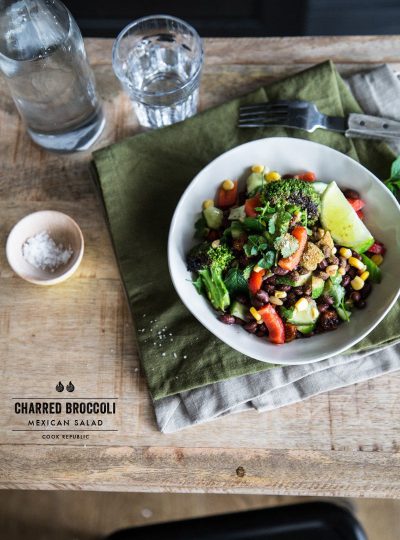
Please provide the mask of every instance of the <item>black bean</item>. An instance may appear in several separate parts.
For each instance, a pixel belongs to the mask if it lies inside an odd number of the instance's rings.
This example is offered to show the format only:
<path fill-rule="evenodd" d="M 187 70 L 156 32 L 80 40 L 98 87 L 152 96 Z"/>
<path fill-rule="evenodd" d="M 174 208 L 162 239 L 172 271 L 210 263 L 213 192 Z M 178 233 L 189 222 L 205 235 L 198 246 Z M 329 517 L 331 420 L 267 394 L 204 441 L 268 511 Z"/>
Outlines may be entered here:
<path fill-rule="evenodd" d="M 286 292 L 290 291 L 292 287 L 289 285 L 279 285 L 279 289 L 282 291 Z"/>
<path fill-rule="evenodd" d="M 309 273 L 309 272 L 306 268 L 302 267 L 300 267 L 298 268 L 298 272 L 301 276 L 302 275 Z"/>
<path fill-rule="evenodd" d="M 293 292 L 289 292 L 286 298 L 287 299 L 284 299 L 289 306 L 294 304 L 297 300 L 297 296 Z"/>
<path fill-rule="evenodd" d="M 331 309 L 327 309 L 322 313 L 321 314 L 318 320 L 318 326 L 324 330 L 327 331 L 336 329 L 339 324 L 339 319 L 337 314 L 335 310 Z"/>
<path fill-rule="evenodd" d="M 322 297 L 322 302 L 328 304 L 328 305 L 332 305 L 334 302 L 332 297 L 324 294 Z"/>
<path fill-rule="evenodd" d="M 264 302 L 261 301 L 256 298 L 255 297 L 252 301 L 252 304 L 257 310 L 263 307 L 264 306 Z"/>
<path fill-rule="evenodd" d="M 350 299 L 355 303 L 360 301 L 361 297 L 361 293 L 357 291 L 353 291 L 350 295 Z"/>
<path fill-rule="evenodd" d="M 256 299 L 261 302 L 261 303 L 266 304 L 269 302 L 269 296 L 267 292 L 263 290 L 259 290 L 256 294 Z"/>
<path fill-rule="evenodd" d="M 325 257 L 329 257 L 331 254 L 331 248 L 329 246 L 323 245 L 322 250 Z"/>
<path fill-rule="evenodd" d="M 362 258 L 360 254 L 355 251 L 352 251 L 352 256 L 356 258 L 357 259 L 361 260 Z"/>
<path fill-rule="evenodd" d="M 321 303 L 323 302 L 319 303 L 318 302 L 317 306 L 320 313 L 321 313 L 325 312 L 328 308 L 329 310 L 329 305 L 325 303 Z"/>
<path fill-rule="evenodd" d="M 329 258 L 329 263 L 333 265 L 339 265 L 339 258 L 333 255 L 330 257 Z"/>
<path fill-rule="evenodd" d="M 342 285 L 343 287 L 347 287 L 350 283 L 351 279 L 349 275 L 344 275 L 342 281 Z"/>
<path fill-rule="evenodd" d="M 290 275 L 289 273 L 288 277 L 291 281 L 296 282 L 300 279 L 300 275 L 299 272 L 295 271 L 290 272 Z"/>
<path fill-rule="evenodd" d="M 236 299 L 239 303 L 245 304 L 243 305 L 248 305 L 249 303 L 249 298 L 244 295 L 238 295 L 237 294 Z"/>
<path fill-rule="evenodd" d="M 328 265 L 328 261 L 325 259 L 323 259 L 318 265 L 318 266 L 321 270 L 325 270 Z"/>
<path fill-rule="evenodd" d="M 355 190 L 351 189 L 347 189 L 343 191 L 343 192 L 346 198 L 357 199 L 361 198 L 360 197 L 359 193 Z"/>
<path fill-rule="evenodd" d="M 347 263 L 345 267 L 346 274 L 348 272 L 350 268 L 351 268 L 349 264 Z"/>
<path fill-rule="evenodd" d="M 359 309 L 364 309 L 366 306 L 366 301 L 364 300 L 359 300 L 359 301 L 355 303 L 355 306 Z"/>
<path fill-rule="evenodd" d="M 275 275 L 273 275 L 269 277 L 264 281 L 267 283 L 273 285 L 275 285 L 276 281 L 276 279 Z"/>
<path fill-rule="evenodd" d="M 367 281 L 368 282 L 365 282 L 363 287 L 360 292 L 362 298 L 367 298 L 371 292 L 372 291 L 372 287 L 371 283 Z"/>
<path fill-rule="evenodd" d="M 263 290 L 265 290 L 269 295 L 273 295 L 275 291 L 275 286 L 267 283 L 264 283 L 263 286 Z"/>
<path fill-rule="evenodd" d="M 251 333 L 255 333 L 257 329 L 257 325 L 258 326 L 256 321 L 255 321 L 253 322 L 252 322 L 245 324 L 243 328 L 248 332 Z"/>
<path fill-rule="evenodd" d="M 273 268 L 272 271 L 275 274 L 281 276 L 288 274 L 289 271 L 278 266 L 277 266 Z"/>
<path fill-rule="evenodd" d="M 266 332 L 259 329 L 258 329 L 255 333 L 257 337 L 265 337 Z"/>
<path fill-rule="evenodd" d="M 309 285 L 304 285 L 303 288 L 303 292 L 304 296 L 311 296 L 312 292 L 312 287 Z"/>
<path fill-rule="evenodd" d="M 235 324 L 237 324 L 241 326 L 243 326 L 245 323 L 245 321 L 238 317 L 235 317 Z"/>
<path fill-rule="evenodd" d="M 357 275 L 357 271 L 356 268 L 352 267 L 350 267 L 349 271 L 348 269 L 348 274 L 352 280 L 353 279 L 355 279 L 353 278 Z"/>
<path fill-rule="evenodd" d="M 294 293 L 298 296 L 302 296 L 303 294 L 303 289 L 300 285 L 299 287 L 294 287 L 293 289 Z"/>
<path fill-rule="evenodd" d="M 319 271 L 316 275 L 325 281 L 329 278 L 329 274 L 325 272 L 321 271 Z"/>
<path fill-rule="evenodd" d="M 223 314 L 225 315 L 220 315 L 218 318 L 222 323 L 230 325 L 235 324 L 235 317 L 229 314 Z"/>
<path fill-rule="evenodd" d="M 347 264 L 347 259 L 345 257 L 341 256 L 340 256 L 339 260 L 339 264 L 341 268 L 346 268 Z"/>

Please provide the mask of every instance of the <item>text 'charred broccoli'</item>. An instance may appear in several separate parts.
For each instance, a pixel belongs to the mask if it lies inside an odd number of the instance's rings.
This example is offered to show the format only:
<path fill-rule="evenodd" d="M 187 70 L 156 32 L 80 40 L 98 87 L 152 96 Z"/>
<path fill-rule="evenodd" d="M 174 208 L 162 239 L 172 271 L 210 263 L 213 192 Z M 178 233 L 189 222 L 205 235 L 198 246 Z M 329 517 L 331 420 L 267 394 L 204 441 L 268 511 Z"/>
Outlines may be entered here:
<path fill-rule="evenodd" d="M 305 181 L 296 179 L 283 179 L 283 180 L 268 183 L 265 188 L 263 193 L 262 200 L 269 203 L 271 207 L 279 207 L 296 206 L 307 212 L 308 224 L 313 225 L 318 218 L 320 211 L 320 196 L 314 189 L 311 184 Z"/>

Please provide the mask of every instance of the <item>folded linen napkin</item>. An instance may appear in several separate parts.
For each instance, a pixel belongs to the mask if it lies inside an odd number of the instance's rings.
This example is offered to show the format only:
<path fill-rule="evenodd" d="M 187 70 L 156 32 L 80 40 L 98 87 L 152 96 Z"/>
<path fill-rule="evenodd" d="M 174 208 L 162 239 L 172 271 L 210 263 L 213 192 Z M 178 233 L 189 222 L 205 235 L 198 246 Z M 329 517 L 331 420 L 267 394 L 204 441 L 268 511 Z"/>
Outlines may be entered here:
<path fill-rule="evenodd" d="M 327 144 L 359 160 L 381 178 L 386 178 L 394 155 L 385 144 L 376 141 L 350 140 L 339 134 L 320 130 L 313 134 L 276 128 L 239 131 L 235 126 L 239 104 L 277 98 L 290 99 L 295 97 L 314 101 L 323 112 L 335 115 L 360 112 L 360 108 L 331 63 L 327 62 L 242 98 L 205 112 L 183 123 L 160 130 L 141 134 L 95 153 L 94 158 L 98 182 L 106 209 L 109 225 L 122 275 L 135 320 L 142 364 L 154 402 L 158 424 L 162 431 L 171 432 L 186 426 L 249 407 L 268 408 L 273 403 L 286 404 L 282 388 L 286 388 L 287 403 L 302 398 L 298 381 L 310 381 L 303 397 L 332 388 L 319 386 L 317 374 L 329 368 L 338 369 L 340 360 L 330 366 L 329 360 L 311 366 L 307 373 L 307 366 L 268 369 L 270 365 L 247 358 L 225 345 L 203 328 L 188 312 L 178 299 L 169 278 L 166 259 L 166 247 L 169 222 L 180 195 L 190 180 L 205 164 L 226 150 L 247 141 L 268 136 L 296 136 Z M 398 303 L 385 320 L 365 339 L 341 357 L 343 362 L 351 362 L 367 352 L 380 349 L 399 340 L 400 330 L 396 324 L 400 308 Z M 339 372 L 336 387 L 360 380 L 358 369 L 348 381 Z"/>

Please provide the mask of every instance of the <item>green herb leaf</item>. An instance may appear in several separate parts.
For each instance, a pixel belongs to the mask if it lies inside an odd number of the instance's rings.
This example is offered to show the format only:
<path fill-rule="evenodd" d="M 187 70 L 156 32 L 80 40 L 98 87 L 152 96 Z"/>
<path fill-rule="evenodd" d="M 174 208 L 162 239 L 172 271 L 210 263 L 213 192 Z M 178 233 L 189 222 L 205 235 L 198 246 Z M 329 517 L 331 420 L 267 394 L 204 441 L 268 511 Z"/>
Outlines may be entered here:
<path fill-rule="evenodd" d="M 268 222 L 268 232 L 273 235 L 275 233 L 276 229 L 276 223 L 278 215 L 277 213 L 276 213 L 272 215 Z"/>
<path fill-rule="evenodd" d="M 391 166 L 391 179 L 400 179 L 400 156 L 398 156 Z"/>
<path fill-rule="evenodd" d="M 247 281 L 249 278 L 251 273 L 254 266 L 253 264 L 249 264 L 251 265 L 247 265 L 243 270 L 243 276 Z"/>
<path fill-rule="evenodd" d="M 243 220 L 243 224 L 244 228 L 250 231 L 262 233 L 263 232 L 265 228 L 260 222 L 257 218 L 253 218 L 247 217 Z"/>
<path fill-rule="evenodd" d="M 195 288 L 200 295 L 204 293 L 204 289 L 203 282 L 200 276 L 199 275 L 197 279 L 192 281 L 193 284 Z"/>
<path fill-rule="evenodd" d="M 210 230 L 205 219 L 203 215 L 201 215 L 201 216 L 195 223 L 195 232 L 194 236 L 195 238 L 202 239 L 206 238 Z"/>
<path fill-rule="evenodd" d="M 224 279 L 224 283 L 230 295 L 233 296 L 239 294 L 248 294 L 248 286 L 247 281 L 243 275 L 242 271 L 238 268 L 231 268 L 228 272 Z"/>
<path fill-rule="evenodd" d="M 292 235 L 288 233 L 283 234 L 283 235 L 276 238 L 274 244 L 275 249 L 280 252 L 283 258 L 289 257 L 291 255 L 299 248 L 299 244 L 296 238 Z"/>
<path fill-rule="evenodd" d="M 269 269 L 274 265 L 275 259 L 275 252 L 271 250 L 272 251 L 267 251 L 263 256 L 263 258 L 259 260 L 257 264 L 262 268 L 265 269 Z"/>

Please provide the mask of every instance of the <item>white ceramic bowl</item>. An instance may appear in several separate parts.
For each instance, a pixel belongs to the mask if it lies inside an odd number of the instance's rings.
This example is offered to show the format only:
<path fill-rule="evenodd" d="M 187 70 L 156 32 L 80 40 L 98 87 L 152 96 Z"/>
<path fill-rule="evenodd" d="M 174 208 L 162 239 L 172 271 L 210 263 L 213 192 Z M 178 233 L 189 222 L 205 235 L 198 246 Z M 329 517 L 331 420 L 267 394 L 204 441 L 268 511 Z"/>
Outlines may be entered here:
<path fill-rule="evenodd" d="M 194 316 L 209 330 L 232 348 L 254 359 L 281 364 L 303 364 L 331 357 L 347 349 L 363 338 L 383 319 L 398 297 L 400 290 L 399 270 L 400 266 L 400 207 L 390 191 L 367 169 L 352 159 L 326 146 L 296 138 L 266 138 L 239 146 L 221 155 L 204 168 L 191 182 L 179 201 L 173 217 L 169 233 L 168 252 L 169 267 L 172 280 L 181 299 Z M 372 234 L 386 245 L 387 251 L 382 268 L 383 276 L 382 283 L 374 286 L 365 309 L 354 312 L 349 323 L 344 323 L 335 331 L 317 335 L 307 339 L 298 340 L 282 345 L 276 345 L 248 333 L 237 325 L 225 325 L 217 320 L 216 313 L 205 299 L 197 293 L 191 282 L 191 274 L 186 270 L 185 256 L 192 245 L 196 243 L 193 237 L 195 221 L 199 214 L 203 200 L 215 197 L 216 191 L 222 180 L 228 178 L 238 178 L 243 190 L 249 169 L 255 163 L 263 164 L 284 174 L 309 170 L 314 171 L 321 181 L 336 181 L 339 186 L 358 190 L 366 202 L 365 221 Z"/>
<path fill-rule="evenodd" d="M 72 218 L 65 214 L 57 211 L 46 210 L 32 213 L 21 219 L 13 228 L 8 237 L 6 245 L 6 256 L 11 267 L 20 277 L 29 282 L 38 285 L 55 285 L 67 280 L 78 268 L 82 259 L 84 250 L 84 241 L 82 233 L 78 225 Z M 43 231 L 47 231 L 56 244 L 60 243 L 67 247 L 71 247 L 73 253 L 67 263 L 61 265 L 53 271 L 37 268 L 28 263 L 23 256 L 22 247 L 27 239 Z"/>

